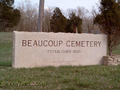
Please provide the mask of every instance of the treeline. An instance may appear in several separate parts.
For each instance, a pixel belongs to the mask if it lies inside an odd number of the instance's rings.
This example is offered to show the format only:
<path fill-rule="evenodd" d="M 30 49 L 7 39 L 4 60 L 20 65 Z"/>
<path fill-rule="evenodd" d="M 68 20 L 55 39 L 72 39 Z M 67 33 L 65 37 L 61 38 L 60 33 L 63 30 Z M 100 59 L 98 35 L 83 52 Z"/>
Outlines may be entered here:
<path fill-rule="evenodd" d="M 69 32 L 73 33 L 78 32 L 78 33 L 83 32 L 87 32 L 91 33 L 92 30 L 97 30 L 99 29 L 97 25 L 94 24 L 93 21 L 95 17 L 96 13 L 95 9 L 92 10 L 92 12 L 90 12 L 86 9 L 83 7 L 78 7 L 75 9 L 69 9 L 65 11 L 64 11 L 57 7 L 50 7 L 47 9 L 45 9 L 44 13 L 43 30 L 41 31 L 46 32 Z M 19 6 L 18 4 L 17 9 L 20 13 L 20 15 L 18 15 L 14 16 L 16 21 L 17 21 L 17 24 L 10 27 L 7 27 L 2 24 L 4 23 L 0 22 L 2 27 L 4 26 L 5 27 L 1 29 L 0 30 L 1 31 L 27 31 L 32 32 L 37 31 L 38 19 L 38 12 L 37 5 L 35 5 L 31 4 L 30 0 L 26 0 L 23 2 L 19 3 Z M 8 16 L 12 17 L 12 15 L 8 14 Z M 1 11 L 5 11 L 4 9 Z M 12 8 L 14 9 L 13 6 Z M 13 1 L 15 0 L 11 0 Z M 19 20 L 19 24 L 18 22 Z"/>
<path fill-rule="evenodd" d="M 90 33 L 95 30 L 98 30 L 107 35 L 108 41 L 108 45 L 109 55 L 112 55 L 113 50 L 115 50 L 118 46 L 120 43 L 120 1 L 118 0 L 100 0 L 100 4 L 98 10 L 98 12 L 95 11 L 97 10 L 93 8 L 90 13 L 87 9 L 86 9 L 83 7 L 78 7 L 75 9 L 69 9 L 65 11 L 64 11 L 57 7 L 50 7 L 44 11 L 43 27 L 42 31 L 45 32 L 67 32 L 74 33 L 79 32 L 77 33 L 85 32 Z M 37 30 L 38 14 L 38 10 L 36 6 L 31 4 L 30 0 L 26 0 L 18 5 L 16 10 L 14 7 L 11 6 L 14 4 L 14 0 L 0 0 L 0 30 L 1 32 L 6 31 L 21 31 L 36 32 Z"/>

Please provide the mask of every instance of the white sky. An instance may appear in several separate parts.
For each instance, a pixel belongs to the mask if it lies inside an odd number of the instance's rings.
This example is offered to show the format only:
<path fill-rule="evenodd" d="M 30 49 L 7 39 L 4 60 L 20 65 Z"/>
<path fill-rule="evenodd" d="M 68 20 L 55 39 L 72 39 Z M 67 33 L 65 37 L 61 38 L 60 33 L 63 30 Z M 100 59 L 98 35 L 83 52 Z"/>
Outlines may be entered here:
<path fill-rule="evenodd" d="M 78 7 L 79 5 L 81 7 L 85 7 L 86 9 L 91 10 L 94 5 L 95 8 L 97 3 L 98 5 L 99 1 L 100 0 L 45 0 L 45 7 L 59 7 L 59 8 L 64 10 L 71 9 L 71 8 L 74 9 Z M 30 0 L 32 4 L 38 4 L 39 6 L 39 0 Z M 15 4 L 16 6 L 19 2 L 23 2 L 26 0 L 15 0 Z"/>

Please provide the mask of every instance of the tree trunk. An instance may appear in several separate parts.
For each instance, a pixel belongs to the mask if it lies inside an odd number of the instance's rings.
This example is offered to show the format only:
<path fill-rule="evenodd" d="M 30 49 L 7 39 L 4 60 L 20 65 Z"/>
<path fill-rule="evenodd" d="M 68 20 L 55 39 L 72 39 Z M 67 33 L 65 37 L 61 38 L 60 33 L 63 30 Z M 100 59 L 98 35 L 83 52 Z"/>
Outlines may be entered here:
<path fill-rule="evenodd" d="M 107 48 L 109 48 L 109 56 L 112 56 L 112 50 L 111 45 Z"/>
<path fill-rule="evenodd" d="M 111 35 L 108 35 L 108 52 L 109 56 L 112 56 L 112 50 L 111 41 L 112 43 L 111 39 Z"/>

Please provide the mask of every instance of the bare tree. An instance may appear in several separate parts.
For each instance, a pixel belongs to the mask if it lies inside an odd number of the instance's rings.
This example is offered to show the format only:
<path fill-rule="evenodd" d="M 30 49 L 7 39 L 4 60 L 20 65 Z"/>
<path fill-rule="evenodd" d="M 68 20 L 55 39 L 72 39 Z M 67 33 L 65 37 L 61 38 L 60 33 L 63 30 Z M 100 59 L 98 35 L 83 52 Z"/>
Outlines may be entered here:
<path fill-rule="evenodd" d="M 86 17 L 89 12 L 86 8 L 82 7 L 78 7 L 75 9 L 67 9 L 66 14 L 66 15 L 64 16 L 69 17 L 70 14 L 73 13 L 74 13 L 81 18 L 82 18 Z"/>
<path fill-rule="evenodd" d="M 72 13 L 73 13 L 77 14 L 77 10 L 75 9 L 68 9 L 65 11 L 65 15 L 68 19 L 70 15 Z"/>
<path fill-rule="evenodd" d="M 44 32 L 51 32 L 50 24 L 50 20 L 53 14 L 54 7 L 47 7 L 49 8 L 45 9 L 44 14 L 44 21 L 42 22 L 44 22 L 43 26 L 44 24 L 43 28 L 44 27 L 43 31 L 44 29 Z"/>
<path fill-rule="evenodd" d="M 91 33 L 92 30 L 94 30 L 93 17 L 89 16 L 85 17 L 83 19 L 83 25 L 82 26 L 83 32 Z"/>
<path fill-rule="evenodd" d="M 37 5 L 32 5 L 30 1 L 31 0 L 25 0 L 24 4 L 23 2 L 19 3 L 18 8 L 20 10 L 21 14 L 21 19 L 17 27 L 15 28 L 19 31 L 37 31 L 37 17 L 38 15 L 36 7 L 35 6 Z"/>
<path fill-rule="evenodd" d="M 83 17 L 83 22 L 82 29 L 83 27 L 83 32 L 92 33 L 96 34 L 97 33 L 101 33 L 98 25 L 96 24 L 94 24 L 94 20 L 98 13 L 97 8 L 96 8 L 93 6 L 91 11 L 87 13 L 88 14 Z"/>
<path fill-rule="evenodd" d="M 75 9 L 67 9 L 66 13 L 66 17 L 69 17 L 71 13 L 75 13 L 77 17 L 78 15 L 82 20 L 82 32 L 88 31 L 86 25 L 87 23 L 88 28 L 91 30 L 90 28 L 92 27 L 88 24 L 91 24 L 89 19 L 88 18 L 89 11 L 85 8 L 83 7 L 78 7 Z M 89 21 L 89 22 L 88 23 L 88 21 Z"/>
<path fill-rule="evenodd" d="M 82 7 L 77 7 L 77 13 L 76 11 L 77 15 L 79 15 L 80 18 L 82 18 L 86 17 L 89 13 L 89 12 L 86 8 Z"/>

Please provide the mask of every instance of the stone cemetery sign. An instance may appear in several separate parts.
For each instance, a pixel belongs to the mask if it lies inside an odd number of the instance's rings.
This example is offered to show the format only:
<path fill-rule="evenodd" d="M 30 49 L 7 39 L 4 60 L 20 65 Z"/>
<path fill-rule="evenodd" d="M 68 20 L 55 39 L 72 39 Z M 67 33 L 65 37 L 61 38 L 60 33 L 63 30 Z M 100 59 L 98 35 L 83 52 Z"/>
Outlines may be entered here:
<path fill-rule="evenodd" d="M 82 65 L 101 65 L 103 56 L 106 56 L 107 50 L 107 37 L 106 35 L 96 34 L 98 35 L 90 34 L 79 34 L 61 33 L 52 33 L 26 32 L 16 32 L 15 30 L 14 34 L 13 53 L 13 64 L 12 66 L 16 68 L 20 68 L 27 67 L 25 68 L 33 67 L 52 66 L 71 65 L 75 66 Z"/>

